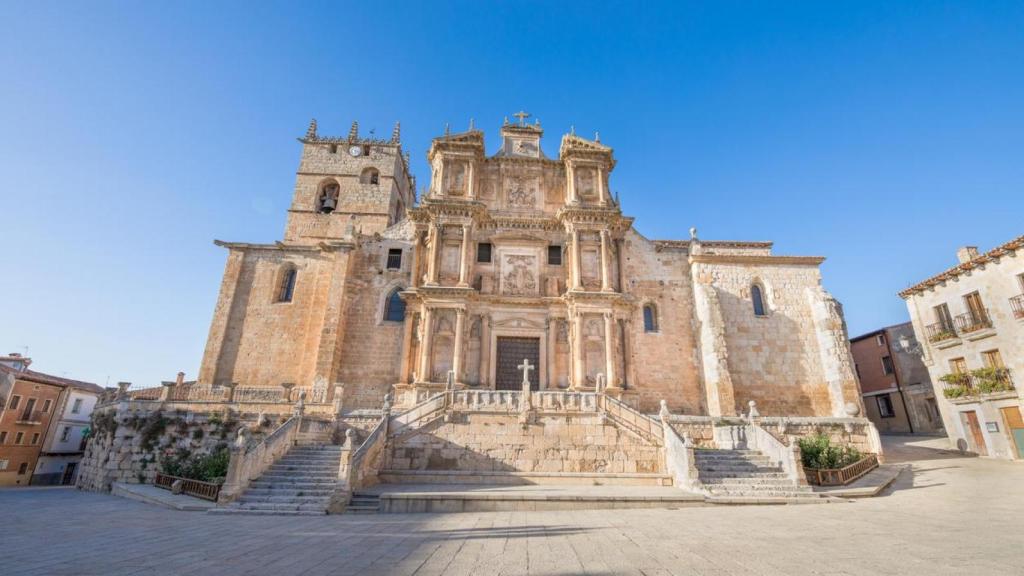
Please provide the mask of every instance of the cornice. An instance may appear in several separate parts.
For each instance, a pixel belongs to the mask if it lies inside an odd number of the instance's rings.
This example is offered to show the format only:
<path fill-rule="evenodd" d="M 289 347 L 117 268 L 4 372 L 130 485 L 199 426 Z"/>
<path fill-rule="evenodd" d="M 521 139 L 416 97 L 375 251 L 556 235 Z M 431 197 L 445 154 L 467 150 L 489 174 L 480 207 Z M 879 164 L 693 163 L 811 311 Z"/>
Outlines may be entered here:
<path fill-rule="evenodd" d="M 906 300 L 911 296 L 955 278 L 972 270 L 981 267 L 990 262 L 994 262 L 1004 256 L 1014 256 L 1018 250 L 1024 249 L 1024 236 L 1020 236 L 969 261 L 948 269 L 940 274 L 933 276 L 898 293 L 900 297 Z"/>
<path fill-rule="evenodd" d="M 739 241 L 717 240 L 710 241 L 700 240 L 699 245 L 711 248 L 759 249 L 771 249 L 773 246 L 773 242 L 767 241 Z M 656 250 L 689 250 L 692 243 L 690 240 L 652 240 Z"/>
<path fill-rule="evenodd" d="M 331 252 L 339 250 L 355 249 L 356 243 L 349 241 L 340 241 L 336 240 L 320 242 L 316 244 L 287 244 L 283 242 L 276 242 L 273 244 L 265 244 L 234 242 L 228 242 L 214 239 L 214 245 L 226 248 L 230 250 L 262 250 L 300 252 Z"/>
<path fill-rule="evenodd" d="M 728 254 L 692 254 L 689 258 L 690 263 L 725 264 L 748 264 L 781 265 L 818 266 L 825 261 L 825 257 L 815 256 L 782 256 L 760 255 Z"/>

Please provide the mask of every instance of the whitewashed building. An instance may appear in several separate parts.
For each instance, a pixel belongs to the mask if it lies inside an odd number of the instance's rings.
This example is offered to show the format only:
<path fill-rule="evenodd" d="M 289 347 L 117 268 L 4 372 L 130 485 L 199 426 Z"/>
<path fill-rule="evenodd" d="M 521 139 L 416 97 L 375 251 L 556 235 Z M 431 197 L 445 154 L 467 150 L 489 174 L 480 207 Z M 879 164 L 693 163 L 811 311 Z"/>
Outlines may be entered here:
<path fill-rule="evenodd" d="M 923 343 L 922 353 L 935 387 L 936 396 L 948 436 L 955 447 L 984 456 L 1024 460 L 1024 427 L 1021 377 L 1024 378 L 1024 235 L 982 254 L 974 247 L 961 248 L 958 253 L 959 264 L 901 292 L 900 296 L 906 301 L 918 340 Z"/>
<path fill-rule="evenodd" d="M 91 415 L 103 389 L 96 385 L 78 381 L 66 380 L 66 388 L 58 402 L 56 417 L 51 420 L 39 458 L 32 476 L 31 485 L 73 485 L 77 476 L 79 464 L 84 452 Z"/>

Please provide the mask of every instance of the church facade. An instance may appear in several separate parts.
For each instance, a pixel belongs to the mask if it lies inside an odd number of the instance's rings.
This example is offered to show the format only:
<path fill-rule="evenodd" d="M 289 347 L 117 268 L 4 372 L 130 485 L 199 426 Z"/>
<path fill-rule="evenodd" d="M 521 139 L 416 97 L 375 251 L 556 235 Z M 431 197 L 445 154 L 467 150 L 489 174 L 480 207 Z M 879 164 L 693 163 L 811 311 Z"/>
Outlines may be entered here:
<path fill-rule="evenodd" d="M 701 240 L 692 228 L 688 240 L 650 240 L 639 233 L 608 186 L 617 162 L 610 146 L 570 133 L 562 136 L 557 158 L 548 158 L 541 149 L 542 127 L 522 114 L 500 127 L 501 147 L 489 155 L 480 130 L 442 134 L 429 147 L 430 184 L 418 198 L 397 125 L 391 139 L 362 138 L 355 123 L 347 137 L 319 136 L 315 120 L 301 141 L 302 155 L 283 239 L 275 244 L 216 242 L 228 250 L 227 263 L 198 379 L 200 384 L 277 388 L 295 385 L 337 405 L 339 413 L 379 408 L 391 392 L 399 404 L 411 405 L 450 385 L 458 389 L 520 390 L 524 358 L 531 365 L 530 384 L 535 390 L 601 391 L 645 412 L 656 412 L 662 399 L 674 414 L 725 416 L 742 414 L 753 400 L 763 416 L 847 416 L 862 411 L 840 305 L 821 287 L 820 257 L 773 256 L 771 242 Z"/>

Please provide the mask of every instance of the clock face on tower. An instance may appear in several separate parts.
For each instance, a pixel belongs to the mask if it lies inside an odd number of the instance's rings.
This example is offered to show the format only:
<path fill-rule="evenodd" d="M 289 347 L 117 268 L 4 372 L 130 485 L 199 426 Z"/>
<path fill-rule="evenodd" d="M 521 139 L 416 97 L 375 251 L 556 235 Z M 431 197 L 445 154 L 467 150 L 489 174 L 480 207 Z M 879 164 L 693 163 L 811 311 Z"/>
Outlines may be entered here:
<path fill-rule="evenodd" d="M 349 148 L 349 151 L 350 155 L 354 157 L 359 156 L 362 154 L 362 150 L 361 146 L 355 145 L 354 145 Z"/>

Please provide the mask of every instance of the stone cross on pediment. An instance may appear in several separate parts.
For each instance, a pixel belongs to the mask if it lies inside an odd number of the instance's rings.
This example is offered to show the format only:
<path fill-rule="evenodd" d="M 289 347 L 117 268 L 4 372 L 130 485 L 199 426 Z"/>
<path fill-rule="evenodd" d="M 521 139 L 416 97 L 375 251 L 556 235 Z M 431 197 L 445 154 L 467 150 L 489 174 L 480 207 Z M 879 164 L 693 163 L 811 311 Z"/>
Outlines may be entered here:
<path fill-rule="evenodd" d="M 523 372 L 523 378 L 522 385 L 524 390 L 528 390 L 530 385 L 529 380 L 529 372 L 535 369 L 535 366 L 531 365 L 528 359 L 524 358 L 523 363 L 516 367 Z"/>
<path fill-rule="evenodd" d="M 524 111 L 520 111 L 512 115 L 517 118 L 520 126 L 525 126 L 525 119 L 532 116 Z"/>

